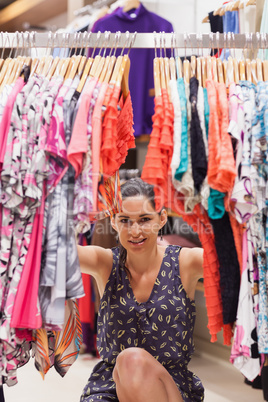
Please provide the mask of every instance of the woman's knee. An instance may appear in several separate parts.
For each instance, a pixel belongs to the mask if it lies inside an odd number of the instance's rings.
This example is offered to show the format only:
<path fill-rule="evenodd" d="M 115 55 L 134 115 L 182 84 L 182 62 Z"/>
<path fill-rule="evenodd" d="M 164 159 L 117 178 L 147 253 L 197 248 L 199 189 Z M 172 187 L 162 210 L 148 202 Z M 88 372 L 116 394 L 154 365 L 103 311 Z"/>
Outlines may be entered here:
<path fill-rule="evenodd" d="M 140 381 L 141 378 L 145 379 L 145 376 L 152 375 L 156 376 L 158 372 L 157 367 L 157 363 L 151 355 L 143 349 L 135 347 L 125 349 L 119 354 L 117 358 L 113 376 L 115 383 L 118 379 L 118 376 L 121 380 L 125 377 L 129 378 L 128 379 L 128 384 L 130 379 L 135 383 L 136 381 Z M 160 370 L 162 368 L 160 365 Z"/>

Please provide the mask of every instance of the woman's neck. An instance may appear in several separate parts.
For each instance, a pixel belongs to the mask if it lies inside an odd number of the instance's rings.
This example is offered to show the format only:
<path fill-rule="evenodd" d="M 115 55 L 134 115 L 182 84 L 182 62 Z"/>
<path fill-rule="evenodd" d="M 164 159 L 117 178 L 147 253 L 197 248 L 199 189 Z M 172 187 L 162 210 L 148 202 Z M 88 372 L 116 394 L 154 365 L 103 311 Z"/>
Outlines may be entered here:
<path fill-rule="evenodd" d="M 154 247 L 146 252 L 138 254 L 139 253 L 132 253 L 128 252 L 125 265 L 129 269 L 130 273 L 135 273 L 133 274 L 141 275 L 146 272 L 156 269 L 161 262 L 165 251 L 165 246 L 158 246 L 157 243 Z"/>

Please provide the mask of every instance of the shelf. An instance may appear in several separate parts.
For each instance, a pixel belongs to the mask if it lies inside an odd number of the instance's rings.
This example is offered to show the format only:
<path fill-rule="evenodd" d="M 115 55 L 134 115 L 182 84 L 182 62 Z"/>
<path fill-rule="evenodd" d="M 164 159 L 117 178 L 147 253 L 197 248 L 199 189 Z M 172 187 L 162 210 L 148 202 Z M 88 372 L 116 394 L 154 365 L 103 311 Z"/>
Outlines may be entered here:
<path fill-rule="evenodd" d="M 23 30 L 23 24 L 26 22 L 32 25 L 36 25 L 67 11 L 68 4 L 68 0 L 18 0 L 1 10 L 0 17 L 0 31 L 7 31 L 12 32 L 19 31 Z"/>

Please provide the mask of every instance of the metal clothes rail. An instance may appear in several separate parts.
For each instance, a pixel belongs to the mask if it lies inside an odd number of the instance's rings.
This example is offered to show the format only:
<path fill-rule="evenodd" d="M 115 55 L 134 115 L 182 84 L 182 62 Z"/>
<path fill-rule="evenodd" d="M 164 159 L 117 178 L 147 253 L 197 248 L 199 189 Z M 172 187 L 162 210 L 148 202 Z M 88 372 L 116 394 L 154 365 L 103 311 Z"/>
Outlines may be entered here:
<path fill-rule="evenodd" d="M 174 33 L 137 33 L 132 48 L 181 48 L 179 49 L 187 48 L 198 49 L 221 48 L 250 49 L 254 50 L 259 49 L 268 49 L 268 34 L 262 34 L 258 33 L 250 34 L 221 34 L 217 33 L 212 34 Z M 115 34 L 111 33 L 108 40 L 104 33 L 100 34 L 96 33 L 74 34 L 55 33 L 49 32 L 45 33 L 27 32 L 16 32 L 12 33 L 4 32 L 0 32 L 0 48 L 33 48 L 70 47 L 76 45 L 80 47 L 92 47 L 105 45 L 112 46 L 115 42 Z M 121 33 L 118 46 L 120 48 L 124 47 L 128 37 L 127 33 Z M 129 33 L 130 39 L 133 34 Z"/>

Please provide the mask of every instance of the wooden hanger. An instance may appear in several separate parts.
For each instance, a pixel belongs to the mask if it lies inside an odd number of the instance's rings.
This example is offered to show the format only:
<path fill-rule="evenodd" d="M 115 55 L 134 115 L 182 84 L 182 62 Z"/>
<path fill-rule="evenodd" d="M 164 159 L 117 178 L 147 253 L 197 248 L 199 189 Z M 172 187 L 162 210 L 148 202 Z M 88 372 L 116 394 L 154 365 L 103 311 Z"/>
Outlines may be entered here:
<path fill-rule="evenodd" d="M 183 66 L 181 58 L 178 56 L 176 59 L 176 66 L 177 74 L 178 78 L 182 78 L 183 76 Z"/>
<path fill-rule="evenodd" d="M 166 80 L 165 71 L 164 58 L 162 57 L 159 58 L 160 70 L 160 78 L 161 88 L 163 89 L 167 89 L 167 85 Z"/>
<path fill-rule="evenodd" d="M 217 65 L 216 57 L 214 56 L 212 56 L 211 59 L 212 72 L 213 80 L 216 82 L 218 82 L 218 78 Z"/>
<path fill-rule="evenodd" d="M 233 59 L 230 55 L 228 58 L 227 65 L 226 79 L 225 81 L 226 85 L 230 86 L 229 85 L 229 84 L 234 82 L 234 68 Z"/>
<path fill-rule="evenodd" d="M 252 82 L 256 85 L 258 81 L 257 76 L 257 64 L 255 59 L 253 59 L 250 64 L 251 64 L 251 70 Z"/>
<path fill-rule="evenodd" d="M 169 100 L 171 96 L 170 87 L 169 83 L 171 78 L 170 73 L 170 61 L 168 57 L 164 57 L 164 62 L 165 76 L 165 80 L 167 88 L 167 90 L 169 98 Z"/>
<path fill-rule="evenodd" d="M 257 79 L 259 81 L 263 81 L 263 65 L 262 61 L 258 58 L 256 60 Z"/>
<path fill-rule="evenodd" d="M 206 70 L 207 78 L 208 80 L 212 80 L 212 63 L 211 56 L 207 56 L 206 61 Z"/>
<path fill-rule="evenodd" d="M 190 80 L 191 73 L 191 69 L 189 60 L 185 59 L 184 58 L 183 65 L 183 74 L 184 82 L 189 84 Z"/>
<path fill-rule="evenodd" d="M 218 58 L 216 59 L 217 67 L 218 79 L 219 83 L 224 83 L 225 81 L 224 82 L 223 67 L 222 62 L 220 58 Z"/>
<path fill-rule="evenodd" d="M 9 65 L 12 60 L 11 58 L 8 58 L 5 60 L 0 73 L 0 85 L 1 85 L 3 81 L 6 76 Z"/>
<path fill-rule="evenodd" d="M 53 61 L 46 75 L 47 79 L 50 81 L 55 72 L 56 69 L 60 61 L 60 58 L 58 57 L 56 57 Z"/>
<path fill-rule="evenodd" d="M 208 14 L 207 16 L 203 18 L 202 23 L 209 23 L 210 22 Z"/>
<path fill-rule="evenodd" d="M 246 79 L 251 82 L 252 82 L 251 66 L 251 62 L 250 59 L 246 59 Z"/>
<path fill-rule="evenodd" d="M 157 57 L 154 58 L 153 67 L 154 77 L 154 81 L 155 97 L 157 97 L 161 96 L 161 91 L 160 74 L 160 67 L 159 58 Z"/>
<path fill-rule="evenodd" d="M 125 0 L 123 3 L 123 11 L 126 12 L 127 12 L 133 9 L 137 9 L 140 5 L 140 1 L 136 0 Z"/>
<path fill-rule="evenodd" d="M 175 58 L 172 56 L 170 59 L 170 72 L 171 78 L 172 80 L 176 80 L 177 76 L 176 78 L 176 65 Z"/>
<path fill-rule="evenodd" d="M 122 92 L 125 100 L 129 92 L 129 75 L 130 65 L 130 61 L 128 54 L 123 56 L 123 60 L 120 68 L 116 83 L 116 85 L 121 86 Z"/>
<path fill-rule="evenodd" d="M 263 63 L 263 71 L 264 81 L 268 81 L 268 60 L 264 60 Z"/>
<path fill-rule="evenodd" d="M 198 81 L 200 86 L 204 86 L 204 83 L 202 81 L 202 72 L 201 59 L 202 58 L 198 57 L 196 59 L 196 77 Z"/>
<path fill-rule="evenodd" d="M 8 63 L 7 68 L 5 74 L 1 83 L 0 89 L 0 93 L 2 91 L 4 87 L 7 83 L 10 76 L 11 76 L 12 72 L 15 67 L 16 60 L 14 59 L 10 59 L 12 60 Z"/>
<path fill-rule="evenodd" d="M 239 82 L 239 71 L 238 60 L 235 58 L 233 58 L 233 62 L 234 74 L 234 80 L 237 85 Z"/>
<path fill-rule="evenodd" d="M 201 63 L 201 67 L 202 81 L 203 87 L 206 87 L 207 72 L 206 59 L 206 58 L 202 56 L 200 59 Z"/>
<path fill-rule="evenodd" d="M 89 74 L 89 72 L 93 63 L 93 59 L 91 56 L 87 61 L 85 67 L 83 71 L 83 73 L 77 88 L 77 92 L 81 93 L 85 84 L 86 81 Z"/>
<path fill-rule="evenodd" d="M 190 77 L 196 76 L 196 56 L 192 55 L 191 57 L 190 68 Z"/>
<path fill-rule="evenodd" d="M 246 73 L 245 60 L 240 60 L 239 63 L 239 76 L 240 80 L 246 80 Z"/>

